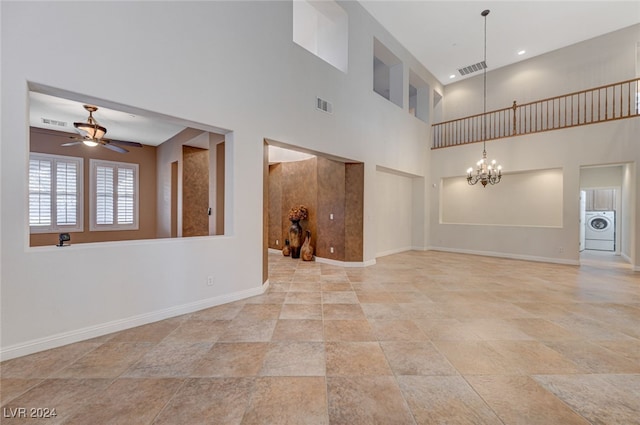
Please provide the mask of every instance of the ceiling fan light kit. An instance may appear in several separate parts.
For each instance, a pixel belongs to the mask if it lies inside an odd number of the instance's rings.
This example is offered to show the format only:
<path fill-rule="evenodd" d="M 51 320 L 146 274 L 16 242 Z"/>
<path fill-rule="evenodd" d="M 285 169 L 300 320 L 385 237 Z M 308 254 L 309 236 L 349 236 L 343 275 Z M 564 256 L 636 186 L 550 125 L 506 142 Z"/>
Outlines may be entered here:
<path fill-rule="evenodd" d="M 98 110 L 98 107 L 90 105 L 83 105 L 85 109 L 89 112 L 89 116 L 86 122 L 74 122 L 74 126 L 83 138 L 74 137 L 70 137 L 76 141 L 63 144 L 61 146 L 71 146 L 79 144 L 83 144 L 89 147 L 101 146 L 119 153 L 126 153 L 130 151 L 118 145 L 122 145 L 134 147 L 142 147 L 142 144 L 135 142 L 122 141 L 105 139 L 104 137 L 107 132 L 107 129 L 99 124 L 95 119 L 92 114 Z"/>
<path fill-rule="evenodd" d="M 89 105 L 83 105 L 85 109 L 89 112 L 89 116 L 86 122 L 74 122 L 74 127 L 80 132 L 82 136 L 88 139 L 86 145 L 91 146 L 97 146 L 98 142 L 95 140 L 101 140 L 107 132 L 106 128 L 98 124 L 96 120 L 93 117 L 93 112 L 97 111 L 97 107 Z"/>

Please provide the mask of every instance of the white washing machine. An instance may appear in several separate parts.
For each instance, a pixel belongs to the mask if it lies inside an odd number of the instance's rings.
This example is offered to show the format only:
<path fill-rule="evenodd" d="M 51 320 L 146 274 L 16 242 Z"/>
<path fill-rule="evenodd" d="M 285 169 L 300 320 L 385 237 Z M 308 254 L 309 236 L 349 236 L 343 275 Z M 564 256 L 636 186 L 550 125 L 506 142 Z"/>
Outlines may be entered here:
<path fill-rule="evenodd" d="M 615 251 L 615 211 L 586 211 L 585 234 L 585 249 L 607 251 Z"/>

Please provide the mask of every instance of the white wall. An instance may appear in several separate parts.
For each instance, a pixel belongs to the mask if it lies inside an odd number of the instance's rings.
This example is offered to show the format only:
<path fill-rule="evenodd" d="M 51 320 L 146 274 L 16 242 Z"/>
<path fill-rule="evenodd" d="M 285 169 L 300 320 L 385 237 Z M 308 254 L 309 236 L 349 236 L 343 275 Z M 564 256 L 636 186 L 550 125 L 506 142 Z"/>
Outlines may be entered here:
<path fill-rule="evenodd" d="M 589 40 L 495 70 L 488 69 L 487 78 L 487 111 L 511 107 L 514 100 L 521 104 L 636 78 L 636 44 L 640 36 L 640 24 Z M 483 76 L 479 75 L 446 86 L 444 93 L 444 121 L 475 114 L 482 110 L 482 98 Z M 491 58 L 487 57 L 487 63 L 491 65 Z"/>
<path fill-rule="evenodd" d="M 340 3 L 349 15 L 349 72 L 343 73 L 292 42 L 292 2 L 1 2 L 2 57 L 1 230 L 2 234 L 1 287 L 2 357 L 7 358 L 56 346 L 262 292 L 262 177 L 264 137 L 365 163 L 364 230 L 364 261 L 374 260 L 377 251 L 375 167 L 379 165 L 418 176 L 427 175 L 429 126 L 373 92 L 372 57 L 374 36 L 406 63 L 405 80 L 410 68 L 430 86 L 441 89 L 441 85 L 355 2 Z M 129 106 L 212 127 L 232 130 L 226 136 L 226 149 L 225 236 L 77 245 L 65 249 L 28 247 L 27 223 L 28 93 L 29 81 L 77 94 L 76 98 Z M 77 25 L 89 16 L 98 16 L 109 28 L 80 38 Z M 316 95 L 333 102 L 333 115 L 314 110 Z M 206 286 L 207 276 L 214 276 L 215 286 Z M 100 53 L 78 57 L 78 50 Z M 43 48 L 43 41 L 60 49 Z"/>
<path fill-rule="evenodd" d="M 378 195 L 376 199 L 376 217 L 377 255 L 378 257 L 413 249 L 413 231 L 414 225 L 413 214 L 414 210 L 413 203 L 414 198 L 413 187 L 413 178 L 386 170 L 378 169 L 376 175 L 376 188 Z"/>
<path fill-rule="evenodd" d="M 441 201 L 440 222 L 450 224 L 465 224 L 558 227 L 562 226 L 563 183 L 562 169 L 551 169 L 505 174 L 502 181 L 494 186 L 488 185 L 480 191 L 481 183 L 471 187 L 465 179 L 457 177 L 443 179 L 441 187 Z"/>
<path fill-rule="evenodd" d="M 433 189 L 431 199 L 430 243 L 432 248 L 439 249 L 572 264 L 578 264 L 579 252 L 579 199 L 581 166 L 600 163 L 639 163 L 640 151 L 637 147 L 637 136 L 640 132 L 640 118 L 635 118 L 594 125 L 588 125 L 560 131 L 554 131 L 487 142 L 488 157 L 498 157 L 505 170 L 504 181 L 510 178 L 510 173 L 557 168 L 562 169 L 563 198 L 562 203 L 562 227 L 511 226 L 502 224 L 482 225 L 446 224 L 437 220 L 440 209 L 440 187 Z M 431 178 L 433 183 L 439 183 L 442 178 L 458 178 L 462 183 L 466 179 L 462 166 L 476 161 L 482 147 L 478 143 L 451 149 L 440 149 L 432 151 Z M 627 210 L 637 224 L 637 213 L 640 209 L 637 203 L 638 185 L 634 179 L 629 189 L 634 193 L 635 201 Z M 636 249 L 629 256 L 633 264 L 638 264 L 637 245 L 640 238 L 636 227 L 629 226 L 630 237 Z M 503 184 L 499 182 L 498 186 L 485 188 L 474 186 L 477 191 L 490 191 Z M 483 208 L 479 207 L 478 214 L 482 214 Z M 602 140 L 612 140 L 606 144 Z M 520 207 L 514 203 L 513 208 Z"/>

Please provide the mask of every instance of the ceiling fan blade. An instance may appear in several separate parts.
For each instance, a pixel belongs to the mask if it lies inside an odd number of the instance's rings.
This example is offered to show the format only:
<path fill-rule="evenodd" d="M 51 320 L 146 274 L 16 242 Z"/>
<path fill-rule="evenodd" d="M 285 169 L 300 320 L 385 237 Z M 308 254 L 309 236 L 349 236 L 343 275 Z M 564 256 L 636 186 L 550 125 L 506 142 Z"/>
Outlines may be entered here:
<path fill-rule="evenodd" d="M 144 146 L 142 144 L 137 142 L 123 141 L 119 140 L 107 139 L 108 140 L 102 139 L 109 143 L 127 146 L 134 147 L 140 147 Z"/>
<path fill-rule="evenodd" d="M 128 153 L 129 151 L 119 146 L 102 141 L 101 146 L 102 146 L 108 149 L 121 153 Z"/>
<path fill-rule="evenodd" d="M 82 144 L 82 141 L 77 141 L 73 142 L 70 142 L 62 144 L 60 145 L 65 147 L 72 146 L 79 144 Z"/>

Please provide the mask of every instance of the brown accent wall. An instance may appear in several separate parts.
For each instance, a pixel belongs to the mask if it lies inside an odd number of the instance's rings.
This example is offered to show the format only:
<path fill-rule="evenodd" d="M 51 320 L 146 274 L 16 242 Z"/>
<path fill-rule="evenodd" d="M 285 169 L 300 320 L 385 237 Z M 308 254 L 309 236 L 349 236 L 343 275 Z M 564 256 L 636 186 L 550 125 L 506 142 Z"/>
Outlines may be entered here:
<path fill-rule="evenodd" d="M 209 217 L 208 213 L 209 203 L 209 150 L 205 149 L 188 146 L 183 146 L 183 163 L 182 196 L 183 200 L 182 205 L 182 237 L 197 236 L 205 236 L 209 235 Z"/>
<path fill-rule="evenodd" d="M 100 147 L 89 147 L 82 144 L 63 148 L 61 144 L 70 142 L 69 137 L 76 134 L 36 128 L 30 128 L 30 151 L 34 152 L 83 158 L 84 214 L 83 212 L 84 232 L 71 232 L 71 244 L 81 243 L 111 241 L 145 239 L 152 239 L 156 237 L 156 147 L 150 146 L 128 148 L 129 153 L 123 154 Z M 89 193 L 90 183 L 89 159 L 96 159 L 139 164 L 139 229 L 123 231 L 89 231 L 90 197 Z M 54 245 L 58 243 L 58 232 L 53 233 L 35 234 L 30 235 L 30 246 L 39 246 Z"/>
<path fill-rule="evenodd" d="M 290 224 L 288 213 L 292 206 L 303 204 L 309 209 L 309 219 L 300 223 L 304 230 L 309 229 L 312 233 L 312 242 L 317 256 L 342 261 L 363 262 L 363 209 L 364 163 L 343 163 L 320 157 L 307 160 L 269 165 L 268 188 L 268 248 L 282 249 Z M 281 243 L 275 244 L 277 238 Z M 331 253 L 331 246 L 335 251 Z"/>
<path fill-rule="evenodd" d="M 324 158 L 317 157 L 318 169 L 318 217 L 317 221 L 319 232 L 316 247 L 316 254 L 320 257 L 343 261 L 345 256 L 345 164 Z M 333 246 L 334 252 L 330 253 Z M 329 217 L 333 214 L 333 220 Z"/>
<path fill-rule="evenodd" d="M 282 249 L 285 244 L 283 237 L 283 221 L 282 216 L 283 212 L 282 199 L 282 164 L 278 163 L 268 166 L 269 173 L 268 178 L 268 235 L 267 239 L 269 248 L 278 249 Z"/>
<path fill-rule="evenodd" d="M 364 163 L 347 163 L 345 166 L 345 261 L 352 262 L 360 262 L 364 260 L 363 245 L 363 222 L 364 216 L 363 212 L 364 190 Z"/>
<path fill-rule="evenodd" d="M 225 217 L 224 213 L 225 207 L 225 142 L 222 142 L 216 145 L 216 201 L 216 235 L 222 235 L 225 233 L 224 224 Z"/>

